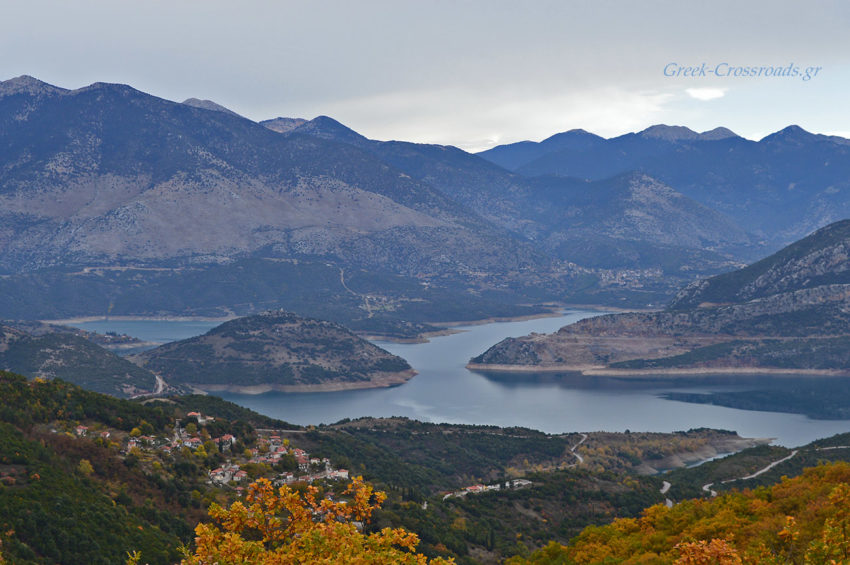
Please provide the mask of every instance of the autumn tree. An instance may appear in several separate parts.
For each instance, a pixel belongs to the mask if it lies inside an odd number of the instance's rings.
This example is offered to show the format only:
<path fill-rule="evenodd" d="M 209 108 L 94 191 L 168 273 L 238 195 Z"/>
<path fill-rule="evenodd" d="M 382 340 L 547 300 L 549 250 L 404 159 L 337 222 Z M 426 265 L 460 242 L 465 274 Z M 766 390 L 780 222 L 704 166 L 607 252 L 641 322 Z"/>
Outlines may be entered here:
<path fill-rule="evenodd" d="M 79 472 L 85 476 L 90 476 L 94 471 L 93 467 L 88 459 L 81 459 L 79 463 L 78 468 Z"/>
<path fill-rule="evenodd" d="M 215 523 L 197 525 L 196 530 L 196 550 L 182 561 L 183 565 L 229 564 L 264 565 L 290 565 L 311 563 L 365 565 L 423 565 L 428 563 L 427 557 L 414 553 L 419 537 L 402 529 L 386 528 L 377 533 L 363 534 L 358 527 L 369 520 L 373 511 L 385 500 L 385 493 L 376 492 L 358 477 L 346 488 L 347 502 L 336 502 L 325 499 L 317 500 L 318 489 L 310 485 L 303 494 L 285 485 L 276 490 L 267 479 L 260 479 L 248 487 L 245 502 L 237 501 L 227 509 L 213 503 L 208 512 Z M 429 562 L 435 565 L 453 563 L 439 558 Z"/>
<path fill-rule="evenodd" d="M 742 561 L 736 550 L 725 540 L 721 539 L 713 539 L 709 541 L 700 540 L 702 541 L 680 543 L 676 547 L 680 554 L 679 558 L 675 561 L 675 565 L 741 565 Z"/>

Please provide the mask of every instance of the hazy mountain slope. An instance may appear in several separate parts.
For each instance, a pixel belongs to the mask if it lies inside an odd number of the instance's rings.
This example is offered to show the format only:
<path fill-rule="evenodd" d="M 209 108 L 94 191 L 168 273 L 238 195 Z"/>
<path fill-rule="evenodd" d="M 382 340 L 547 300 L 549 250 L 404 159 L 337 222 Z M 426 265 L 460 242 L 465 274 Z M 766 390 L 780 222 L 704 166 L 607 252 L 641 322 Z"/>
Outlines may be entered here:
<path fill-rule="evenodd" d="M 405 177 L 374 157 L 351 146 L 300 135 L 284 137 L 250 121 L 222 112 L 212 112 L 155 98 L 122 85 L 97 84 L 74 91 L 64 91 L 23 78 L 28 90 L 4 83 L 0 91 L 0 163 L 0 207 L 4 229 L 0 241 L 0 264 L 7 269 L 32 269 L 48 265 L 140 261 L 155 262 L 190 258 L 206 262 L 271 248 L 278 254 L 350 258 L 360 250 L 384 249 L 392 241 L 392 253 L 379 254 L 371 261 L 391 270 L 456 270 L 457 262 L 482 268 L 526 263 L 530 251 L 429 186 Z M 471 253 L 467 250 L 500 240 L 490 254 Z"/>
<path fill-rule="evenodd" d="M 641 173 L 630 173 L 601 181 L 591 182 L 555 177 L 537 177 L 528 181 L 535 189 L 535 212 L 547 229 L 541 240 L 545 248 L 559 256 L 576 261 L 584 265 L 610 267 L 632 265 L 660 267 L 672 273 L 681 267 L 693 271 L 710 272 L 730 263 L 731 258 L 745 257 L 754 253 L 758 247 L 752 237 L 727 217 L 696 202 L 655 179 Z"/>
<path fill-rule="evenodd" d="M 577 138 L 569 148 L 536 144 L 532 153 L 527 145 L 498 147 L 480 154 L 497 162 L 523 153 L 517 171 L 527 176 L 550 174 L 599 180 L 628 171 L 638 170 L 658 179 L 697 201 L 727 215 L 748 231 L 758 233 L 775 246 L 785 245 L 806 235 L 817 228 L 850 215 L 850 199 L 846 197 L 850 172 L 850 142 L 844 138 L 811 134 L 796 126 L 790 126 L 757 142 L 745 140 L 723 127 L 699 134 L 685 128 L 659 125 L 637 132 L 602 141 Z"/>
<path fill-rule="evenodd" d="M 56 88 L 26 76 L 0 83 L 0 274 L 10 275 L 0 281 L 0 317 L 41 318 L 104 314 L 118 310 L 131 315 L 189 315 L 247 313 L 293 304 L 284 289 L 294 280 L 307 314 L 322 315 L 335 303 L 345 302 L 354 307 L 337 318 L 348 323 L 367 318 L 365 330 L 380 333 L 398 324 L 408 306 L 449 297 L 444 308 L 430 306 L 452 320 L 532 313 L 514 304 L 531 300 L 511 294 L 528 289 L 550 301 L 570 285 L 570 275 L 528 241 L 485 219 L 438 190 L 392 167 L 376 156 L 350 144 L 297 133 L 285 136 L 238 116 L 163 100 L 122 85 L 97 84 L 74 91 Z M 357 290 L 346 286 L 344 272 L 382 273 L 369 284 L 377 309 Z M 323 284 L 303 283 L 321 264 L 327 266 Z M 248 270 L 260 279 L 248 279 L 240 262 L 266 262 L 262 268 Z M 290 265 L 284 281 L 274 277 L 276 260 Z"/>
<path fill-rule="evenodd" d="M 662 268 L 673 273 L 682 267 L 690 271 L 715 272 L 732 257 L 751 257 L 756 251 L 755 241 L 730 220 L 646 176 L 638 176 L 632 181 L 613 179 L 607 182 L 591 183 L 551 176 L 527 179 L 454 147 L 393 141 L 383 142 L 369 140 L 331 118 L 321 117 L 299 127 L 295 131 L 352 144 L 365 149 L 413 178 L 427 183 L 493 222 L 523 235 L 550 254 L 585 266 L 609 268 Z M 587 138 L 602 139 L 580 131 L 562 134 L 542 143 L 565 147 L 576 146 Z M 724 258 L 716 251 L 728 252 Z"/>
<path fill-rule="evenodd" d="M 563 328 L 555 334 L 505 340 L 472 361 L 478 365 L 520 365 L 583 370 L 660 370 L 713 369 L 721 371 L 757 369 L 820 370 L 846 373 L 850 364 L 850 283 L 847 279 L 846 253 L 850 242 L 850 219 L 830 226 L 747 268 L 693 284 L 681 292 L 668 310 L 663 312 L 619 314 L 587 319 Z"/>
<path fill-rule="evenodd" d="M 406 361 L 387 352 L 334 323 L 302 317 L 283 311 L 276 311 L 229 321 L 200 336 L 167 344 L 132 357 L 138 363 L 163 375 L 169 384 L 189 384 L 210 390 L 260 390 L 312 391 L 378 387 L 401 383 L 415 375 Z"/>

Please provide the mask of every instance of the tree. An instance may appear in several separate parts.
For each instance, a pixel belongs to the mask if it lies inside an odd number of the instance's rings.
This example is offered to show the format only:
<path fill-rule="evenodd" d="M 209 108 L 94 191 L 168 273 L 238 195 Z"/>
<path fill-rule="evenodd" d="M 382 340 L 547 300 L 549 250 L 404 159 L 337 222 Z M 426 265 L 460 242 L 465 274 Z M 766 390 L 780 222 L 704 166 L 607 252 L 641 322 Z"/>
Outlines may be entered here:
<path fill-rule="evenodd" d="M 742 561 L 736 550 L 725 540 L 720 539 L 713 539 L 709 542 L 703 541 L 680 543 L 676 547 L 681 556 L 676 560 L 675 565 L 741 565 Z"/>
<path fill-rule="evenodd" d="M 93 467 L 88 459 L 81 459 L 78 466 L 78 469 L 81 474 L 85 476 L 90 476 L 94 471 Z"/>
<path fill-rule="evenodd" d="M 348 504 L 317 498 L 318 489 L 310 485 L 302 495 L 285 484 L 276 491 L 268 480 L 260 479 L 248 487 L 245 503 L 237 500 L 228 510 L 214 503 L 208 511 L 216 524 L 201 523 L 196 528 L 196 548 L 194 553 L 185 555 L 182 565 L 201 565 L 210 563 L 260 565 L 290 565 L 312 563 L 366 565 L 422 565 L 428 563 L 426 556 L 414 553 L 419 537 L 402 529 L 385 528 L 379 532 L 366 535 L 358 529 L 357 522 L 367 522 L 386 497 L 383 492 L 375 492 L 357 476 L 344 492 L 350 497 Z M 439 558 L 431 561 L 432 565 L 454 563 Z"/>

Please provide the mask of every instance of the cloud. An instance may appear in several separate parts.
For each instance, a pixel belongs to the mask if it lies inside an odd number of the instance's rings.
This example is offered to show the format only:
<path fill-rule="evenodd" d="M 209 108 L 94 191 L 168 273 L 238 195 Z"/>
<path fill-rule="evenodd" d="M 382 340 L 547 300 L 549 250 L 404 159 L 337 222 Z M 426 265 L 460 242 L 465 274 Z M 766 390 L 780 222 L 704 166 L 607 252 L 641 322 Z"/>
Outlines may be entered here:
<path fill-rule="evenodd" d="M 605 88 L 592 90 L 536 92 L 516 91 L 482 91 L 473 87 L 414 91 L 404 91 L 341 101 L 327 106 L 328 113 L 366 136 L 377 139 L 401 139 L 417 142 L 452 144 L 469 151 L 479 151 L 498 144 L 530 139 L 538 140 L 568 129 L 581 128 L 605 136 L 620 135 L 626 131 L 634 131 L 660 121 L 668 104 L 675 99 L 674 94 L 655 90 L 632 91 L 615 88 Z"/>
<path fill-rule="evenodd" d="M 697 100 L 706 101 L 712 100 L 724 97 L 727 89 L 721 88 L 687 88 L 685 91 L 689 96 Z"/>

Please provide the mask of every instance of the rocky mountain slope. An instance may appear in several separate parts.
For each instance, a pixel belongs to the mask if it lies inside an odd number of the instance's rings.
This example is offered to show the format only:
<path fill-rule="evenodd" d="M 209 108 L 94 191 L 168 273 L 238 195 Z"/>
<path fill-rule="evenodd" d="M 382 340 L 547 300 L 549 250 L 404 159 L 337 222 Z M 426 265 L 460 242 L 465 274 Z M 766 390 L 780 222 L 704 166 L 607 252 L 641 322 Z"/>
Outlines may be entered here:
<path fill-rule="evenodd" d="M 669 276 L 682 276 L 682 271 L 712 273 L 722 269 L 732 261 L 758 255 L 759 243 L 727 217 L 704 206 L 646 175 L 628 174 L 594 183 L 551 176 L 528 179 L 453 147 L 393 141 L 382 142 L 368 139 L 329 117 L 321 116 L 289 131 L 353 145 L 371 153 L 415 179 L 429 184 L 495 224 L 522 235 L 548 255 L 585 266 L 617 269 L 660 268 Z M 570 131 L 558 147 L 572 147 Z"/>
<path fill-rule="evenodd" d="M 258 392 L 270 390 L 293 391 L 318 391 L 381 387 L 403 383 L 415 374 L 406 361 L 383 350 L 334 323 L 301 317 L 281 310 L 229 321 L 200 336 L 164 345 L 129 358 L 143 367 L 161 374 L 170 385 L 185 384 L 206 390 L 224 390 Z"/>
<path fill-rule="evenodd" d="M 847 247 L 850 243 L 850 219 L 829 226 L 767 258 L 743 269 L 695 283 L 682 290 L 667 310 L 654 313 L 635 313 L 601 316 L 564 327 L 555 334 L 504 340 L 473 360 L 471 366 L 495 369 L 520 369 L 581 370 L 589 372 L 686 372 L 690 371 L 719 372 L 763 370 L 769 372 L 821 371 L 845 374 L 850 366 L 850 281 L 847 274 Z"/>
<path fill-rule="evenodd" d="M 0 241 L 0 269 L 23 270 L 70 264 L 188 261 L 213 262 L 266 249 L 281 256 L 325 256 L 398 272 L 457 271 L 460 265 L 487 270 L 499 265 L 525 266 L 535 253 L 429 186 L 405 177 L 353 146 L 326 142 L 313 136 L 281 136 L 257 124 L 224 112 L 210 111 L 159 99 L 122 85 L 98 84 L 68 92 L 23 76 L 0 85 L 0 162 L 0 207 L 4 229 Z M 490 253 L 469 253 L 469 249 L 492 248 Z"/>
<path fill-rule="evenodd" d="M 417 180 L 356 146 L 301 133 L 284 136 L 266 127 L 204 103 L 173 103 L 121 85 L 99 83 L 76 90 L 61 89 L 25 76 L 0 83 L 0 275 L 0 316 L 8 318 L 101 315 L 120 310 L 125 315 L 198 315 L 254 312 L 285 305 L 283 287 L 312 291 L 304 305 L 353 301 L 356 312 L 343 315 L 345 321 L 367 320 L 370 332 L 383 329 L 370 321 L 380 316 L 344 279 L 343 273 L 367 273 L 377 302 L 387 306 L 379 313 L 399 324 L 403 305 L 448 296 L 449 305 L 474 304 L 470 311 L 452 313 L 448 320 L 493 316 L 487 308 L 535 301 L 504 292 L 532 288 L 553 300 L 570 284 L 571 274 L 528 241 L 487 220 L 426 183 Z M 244 262 L 264 262 L 251 279 L 244 276 Z M 200 301 L 190 286 L 217 293 Z M 302 284 L 321 269 L 323 284 Z M 280 261 L 288 271 L 281 285 Z"/>

